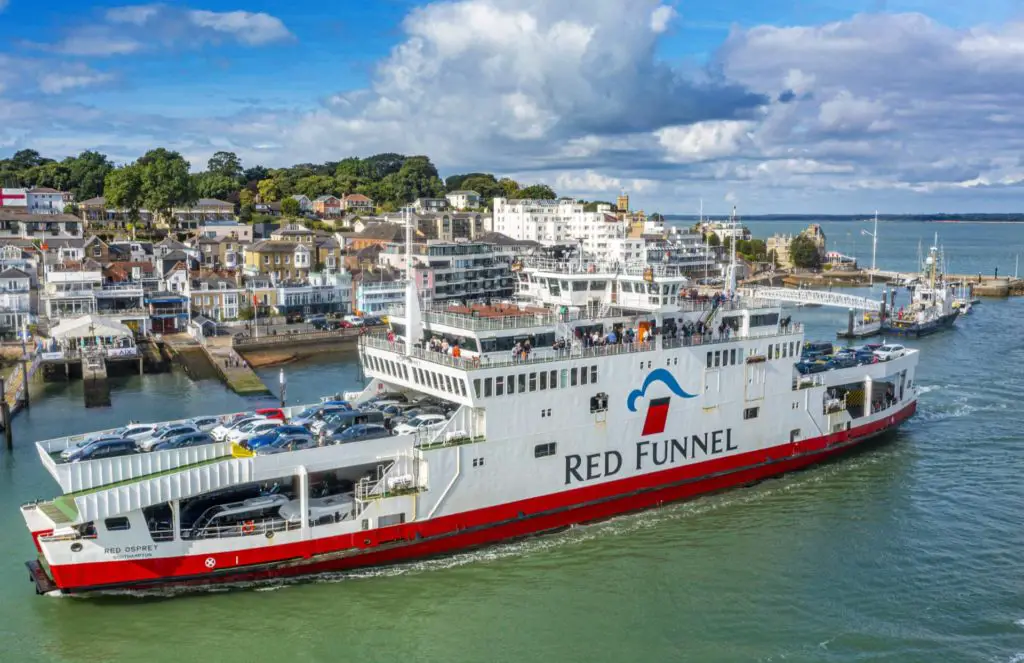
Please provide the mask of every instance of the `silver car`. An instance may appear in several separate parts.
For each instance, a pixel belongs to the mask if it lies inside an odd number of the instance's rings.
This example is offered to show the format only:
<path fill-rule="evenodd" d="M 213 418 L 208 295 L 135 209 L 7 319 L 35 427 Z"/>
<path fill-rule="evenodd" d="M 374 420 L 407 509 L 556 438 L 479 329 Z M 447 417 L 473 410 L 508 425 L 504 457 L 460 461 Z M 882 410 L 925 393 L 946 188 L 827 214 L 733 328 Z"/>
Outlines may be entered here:
<path fill-rule="evenodd" d="M 196 432 L 200 432 L 198 428 L 192 424 L 171 424 L 163 427 L 154 432 L 152 436 L 137 441 L 137 445 L 140 450 L 149 452 L 157 444 L 171 439 L 187 433 Z"/>

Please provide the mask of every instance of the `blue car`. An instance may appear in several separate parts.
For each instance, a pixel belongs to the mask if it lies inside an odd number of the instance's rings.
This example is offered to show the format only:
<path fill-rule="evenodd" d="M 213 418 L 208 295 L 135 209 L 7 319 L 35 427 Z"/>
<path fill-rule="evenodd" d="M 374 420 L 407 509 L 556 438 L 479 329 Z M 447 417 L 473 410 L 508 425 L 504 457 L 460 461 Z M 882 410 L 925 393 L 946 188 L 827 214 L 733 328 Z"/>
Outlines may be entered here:
<path fill-rule="evenodd" d="M 291 425 L 284 425 L 276 428 L 272 431 L 268 433 L 254 437 L 244 442 L 242 444 L 253 451 L 261 447 L 280 444 L 286 441 L 300 437 L 305 438 L 310 438 L 310 432 L 304 426 Z"/>
<path fill-rule="evenodd" d="M 330 402 L 308 408 L 291 418 L 290 423 L 297 425 L 310 425 L 316 421 L 321 420 L 332 414 L 352 410 L 351 405 L 343 401 Z"/>
<path fill-rule="evenodd" d="M 73 463 L 140 453 L 135 441 L 126 439 L 112 440 L 106 439 L 93 442 L 81 448 L 67 458 L 67 462 Z"/>
<path fill-rule="evenodd" d="M 156 444 L 151 448 L 151 451 L 158 451 L 211 444 L 216 442 L 209 433 L 203 432 L 193 432 L 184 434 Z"/>

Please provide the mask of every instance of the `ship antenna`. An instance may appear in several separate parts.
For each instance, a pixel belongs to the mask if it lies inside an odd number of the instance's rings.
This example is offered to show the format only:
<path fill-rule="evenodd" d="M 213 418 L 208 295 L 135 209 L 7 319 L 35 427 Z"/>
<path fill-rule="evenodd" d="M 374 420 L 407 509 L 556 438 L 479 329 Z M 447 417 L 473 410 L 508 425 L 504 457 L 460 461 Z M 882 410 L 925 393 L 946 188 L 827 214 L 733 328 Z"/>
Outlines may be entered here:
<path fill-rule="evenodd" d="M 412 255 L 413 233 L 412 216 L 409 212 L 408 206 L 403 206 L 402 210 L 406 233 L 405 259 L 406 273 L 405 311 L 406 317 L 406 332 L 405 355 L 411 356 L 413 345 L 421 334 L 417 293 L 412 264 Z"/>

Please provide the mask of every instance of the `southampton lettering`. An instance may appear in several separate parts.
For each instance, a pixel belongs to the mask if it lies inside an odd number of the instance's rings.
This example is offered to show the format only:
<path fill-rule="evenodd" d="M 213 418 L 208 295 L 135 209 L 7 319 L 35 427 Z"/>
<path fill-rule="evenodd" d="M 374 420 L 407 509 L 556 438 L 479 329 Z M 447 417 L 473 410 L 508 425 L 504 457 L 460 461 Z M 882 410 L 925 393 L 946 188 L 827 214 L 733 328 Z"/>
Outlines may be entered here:
<path fill-rule="evenodd" d="M 737 450 L 738 446 L 732 441 L 731 428 L 687 436 L 680 439 L 675 438 L 655 441 L 645 440 L 636 443 L 635 452 L 635 470 L 639 472 L 656 467 L 669 466 L 686 461 L 718 455 Z M 565 456 L 565 484 L 588 481 L 599 478 L 613 476 L 621 470 L 623 463 L 622 455 L 616 451 L 583 455 L 574 454 Z"/>

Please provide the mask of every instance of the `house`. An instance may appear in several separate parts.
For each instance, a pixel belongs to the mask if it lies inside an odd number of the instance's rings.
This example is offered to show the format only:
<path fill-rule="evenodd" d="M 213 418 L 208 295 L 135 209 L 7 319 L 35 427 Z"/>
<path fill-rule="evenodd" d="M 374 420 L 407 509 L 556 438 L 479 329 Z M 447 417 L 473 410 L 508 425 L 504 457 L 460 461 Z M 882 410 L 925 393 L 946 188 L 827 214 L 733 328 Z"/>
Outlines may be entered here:
<path fill-rule="evenodd" d="M 301 214 L 309 213 L 313 211 L 313 205 L 311 200 L 306 196 L 301 194 L 291 195 L 291 198 L 298 201 Z"/>
<path fill-rule="evenodd" d="M 515 257 L 527 255 L 543 246 L 539 242 L 531 240 L 519 240 L 497 232 L 489 232 L 481 235 L 478 239 L 480 242 L 492 245 L 493 250 L 496 255 L 503 256 L 510 261 Z"/>
<path fill-rule="evenodd" d="M 160 279 L 152 262 L 126 261 L 119 261 L 102 268 L 105 286 L 130 284 L 140 286 L 145 290 L 155 290 L 160 288 Z"/>
<path fill-rule="evenodd" d="M 237 318 L 240 310 L 245 301 L 245 291 L 233 280 L 217 274 L 211 274 L 189 280 L 186 294 L 189 298 L 191 309 L 198 312 L 203 316 L 219 322 Z"/>
<path fill-rule="evenodd" d="M 223 200 L 208 198 L 200 198 L 193 205 L 173 208 L 171 213 L 175 228 L 193 230 L 198 229 L 201 224 L 217 221 L 234 221 L 234 204 Z"/>
<path fill-rule="evenodd" d="M 485 217 L 482 213 L 470 212 L 440 212 L 434 213 L 428 212 L 426 213 L 416 213 L 413 220 L 419 232 L 424 238 L 449 241 L 460 239 L 472 240 L 483 234 L 485 230 Z"/>
<path fill-rule="evenodd" d="M 316 233 L 300 224 L 288 224 L 278 228 L 270 233 L 270 239 L 276 241 L 284 241 L 308 244 L 313 244 L 315 239 Z"/>
<path fill-rule="evenodd" d="M 347 213 L 363 215 L 366 214 L 372 214 L 374 210 L 374 204 L 372 199 L 362 194 L 355 193 L 344 196 L 341 201 L 342 209 Z"/>
<path fill-rule="evenodd" d="M 41 253 L 30 242 L 24 245 L 11 241 L 0 245 L 0 272 L 11 268 L 19 270 L 27 274 L 30 278 L 30 284 L 34 289 L 38 284 L 38 268 L 40 263 Z"/>
<path fill-rule="evenodd" d="M 183 293 L 187 291 L 190 278 L 190 273 L 185 262 L 179 262 L 164 273 L 161 290 L 168 291 L 174 293 Z"/>
<path fill-rule="evenodd" d="M 120 240 L 107 243 L 107 251 L 110 261 L 154 262 L 154 249 L 152 244 L 148 242 L 141 242 Z"/>
<path fill-rule="evenodd" d="M 266 240 L 246 247 L 244 258 L 244 269 L 247 276 L 256 276 L 260 275 L 269 276 L 279 280 L 306 279 L 311 269 L 312 252 L 316 247 L 303 243 L 275 240 Z"/>
<path fill-rule="evenodd" d="M 53 239 L 78 238 L 82 237 L 82 221 L 73 215 L 67 215 L 60 212 L 39 214 L 11 210 L 7 208 L 0 208 L 0 239 L 9 238 L 31 239 L 45 241 Z"/>
<path fill-rule="evenodd" d="M 331 236 L 317 238 L 316 245 L 315 263 L 319 267 L 329 272 L 338 270 L 342 268 L 342 248 L 337 239 Z"/>
<path fill-rule="evenodd" d="M 479 193 L 471 190 L 458 190 L 447 193 L 445 196 L 451 208 L 461 211 L 470 210 L 474 210 L 480 207 L 481 201 L 481 197 Z"/>
<path fill-rule="evenodd" d="M 353 288 L 355 295 L 355 310 L 357 314 L 367 316 L 377 316 L 386 315 L 391 307 L 400 305 L 404 302 L 406 282 L 398 271 L 389 269 L 376 268 L 372 270 L 364 270 L 353 276 Z"/>
<path fill-rule="evenodd" d="M 274 201 L 276 202 L 264 203 L 260 202 L 255 204 L 255 211 L 257 214 L 261 214 L 273 217 L 278 217 L 282 215 L 281 206 L 280 202 Z"/>
<path fill-rule="evenodd" d="M 27 191 L 27 207 L 29 213 L 39 215 L 52 215 L 63 214 L 65 207 L 73 201 L 73 195 L 68 192 L 63 192 L 47 187 L 36 187 Z"/>
<path fill-rule="evenodd" d="M 141 283 L 115 283 L 105 284 L 102 268 L 98 262 L 88 259 L 82 262 L 66 261 L 45 265 L 44 283 L 40 298 L 40 313 L 51 320 L 93 314 L 108 316 L 131 328 L 137 333 L 145 333 L 148 328 L 148 318 L 143 308 L 143 287 Z"/>
<path fill-rule="evenodd" d="M 827 255 L 826 246 L 826 235 L 819 224 L 811 224 L 797 235 L 785 234 L 778 233 L 767 239 L 766 249 L 769 256 L 774 256 L 774 264 L 783 269 L 788 269 L 794 267 L 790 252 L 792 241 L 799 236 L 809 238 L 815 245 L 820 258 L 823 263 Z"/>
<path fill-rule="evenodd" d="M 314 213 L 323 217 L 336 217 L 342 215 L 342 204 L 340 199 L 332 195 L 323 195 L 316 198 L 312 203 Z"/>
<path fill-rule="evenodd" d="M 157 274 L 162 278 L 166 279 L 171 270 L 178 266 L 179 264 L 189 271 L 198 270 L 200 265 L 199 260 L 188 253 L 180 250 L 175 250 L 167 253 L 156 259 L 155 263 Z"/>
<path fill-rule="evenodd" d="M 253 228 L 251 225 L 239 223 L 232 220 L 219 220 L 206 222 L 199 226 L 197 234 L 201 237 L 210 237 L 218 239 L 231 238 L 247 243 L 253 241 Z"/>
<path fill-rule="evenodd" d="M 300 313 L 304 315 L 320 313 L 331 313 L 348 314 L 352 309 L 352 276 L 346 272 L 335 272 L 311 273 L 307 283 L 301 283 L 281 285 L 277 289 L 275 306 L 278 314 Z"/>
<path fill-rule="evenodd" d="M 9 267 L 0 272 L 0 332 L 5 336 L 16 334 L 33 322 L 34 318 L 32 311 L 32 277 L 27 273 L 19 269 Z"/>
<path fill-rule="evenodd" d="M 360 232 L 353 233 L 344 235 L 347 247 L 357 251 L 372 245 L 384 245 L 395 242 L 404 241 L 406 231 L 404 227 L 394 223 L 378 223 L 368 225 Z M 417 232 L 417 236 L 421 238 L 421 233 Z"/>
<path fill-rule="evenodd" d="M 82 239 L 62 239 L 55 241 L 48 241 L 41 244 L 42 249 L 46 255 L 46 262 L 50 263 L 68 261 L 81 261 L 86 258 L 84 248 L 86 240 Z"/>
<path fill-rule="evenodd" d="M 249 243 L 230 237 L 217 238 L 213 237 L 201 237 L 196 241 L 196 245 L 199 250 L 201 266 L 206 268 L 217 270 L 234 270 L 242 264 L 242 256 L 244 249 Z"/>
<path fill-rule="evenodd" d="M 269 222 L 261 222 L 252 224 L 253 232 L 253 242 L 262 239 L 269 239 L 272 233 L 279 228 L 281 224 Z"/>
<path fill-rule="evenodd" d="M 418 198 L 413 202 L 413 207 L 417 213 L 432 212 L 441 212 L 449 209 L 449 202 L 447 198 Z"/>
<path fill-rule="evenodd" d="M 190 298 L 181 292 L 156 291 L 147 294 L 143 300 L 150 318 L 150 328 L 153 333 L 163 334 L 184 332 L 188 323 Z"/>

